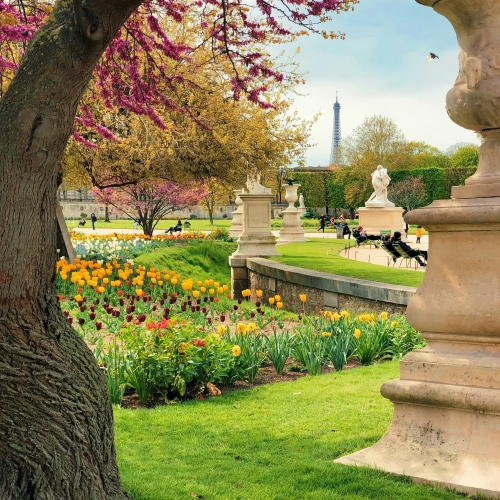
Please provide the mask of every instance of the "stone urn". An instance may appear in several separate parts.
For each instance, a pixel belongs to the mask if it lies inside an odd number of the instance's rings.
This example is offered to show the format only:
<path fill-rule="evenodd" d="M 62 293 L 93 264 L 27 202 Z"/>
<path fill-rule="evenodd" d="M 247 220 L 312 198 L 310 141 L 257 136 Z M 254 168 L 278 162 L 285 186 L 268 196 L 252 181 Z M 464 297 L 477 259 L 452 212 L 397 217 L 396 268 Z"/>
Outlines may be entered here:
<path fill-rule="evenodd" d="M 478 171 L 466 181 L 466 185 L 452 188 L 452 199 L 433 202 L 430 206 L 410 212 L 404 217 L 408 223 L 422 225 L 429 233 L 429 257 L 424 279 L 407 307 L 407 320 L 427 341 L 426 348 L 407 354 L 401 361 L 399 379 L 385 383 L 381 388 L 382 395 L 394 403 L 394 415 L 387 433 L 374 446 L 339 459 L 340 463 L 371 466 L 469 493 L 480 493 L 491 498 L 500 497 L 500 293 L 500 0 L 416 0 L 446 17 L 455 29 L 460 49 L 458 78 L 446 98 L 447 111 L 452 120 L 465 128 L 479 132 L 485 138 L 479 152 Z"/>
<path fill-rule="evenodd" d="M 447 94 L 446 105 L 449 116 L 457 124 L 467 129 L 480 133 L 484 139 L 480 152 L 479 166 L 476 173 L 465 181 L 466 188 L 455 188 L 454 197 L 469 197 L 500 196 L 500 35 L 498 31 L 500 26 L 500 2 L 494 0 L 416 0 L 421 4 L 433 7 L 435 11 L 444 16 L 450 21 L 455 30 L 460 49 L 459 60 L 459 72 L 454 86 Z"/>
<path fill-rule="evenodd" d="M 240 197 L 240 194 L 244 193 L 244 189 L 240 190 L 233 190 L 235 197 L 235 203 L 237 206 L 236 210 L 232 214 L 232 223 L 230 228 L 228 232 L 231 237 L 237 239 L 241 233 L 243 229 L 242 219 L 243 215 L 242 208 L 243 202 Z"/>

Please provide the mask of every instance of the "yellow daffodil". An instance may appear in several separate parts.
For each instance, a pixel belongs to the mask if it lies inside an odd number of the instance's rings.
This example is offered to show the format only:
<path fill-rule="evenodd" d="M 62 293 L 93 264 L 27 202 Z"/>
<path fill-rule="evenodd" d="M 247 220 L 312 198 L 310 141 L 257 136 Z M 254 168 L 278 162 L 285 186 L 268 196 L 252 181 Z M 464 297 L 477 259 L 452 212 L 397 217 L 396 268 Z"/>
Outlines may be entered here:
<path fill-rule="evenodd" d="M 240 322 L 240 323 L 237 324 L 237 332 L 240 334 L 245 335 L 247 332 L 247 328 L 245 324 Z"/>
<path fill-rule="evenodd" d="M 359 339 L 361 335 L 361 330 L 356 328 L 354 331 L 354 337 L 357 339 Z"/>
<path fill-rule="evenodd" d="M 219 325 L 217 329 L 217 333 L 220 335 L 222 335 L 226 333 L 226 328 L 224 326 L 220 325 Z"/>
<path fill-rule="evenodd" d="M 329 337 L 331 336 L 331 332 L 327 332 L 323 331 L 321 335 L 323 336 L 321 337 Z"/>
<path fill-rule="evenodd" d="M 388 316 L 387 312 L 381 312 L 380 314 L 380 318 L 384 320 L 386 320 Z"/>
<path fill-rule="evenodd" d="M 235 358 L 241 354 L 241 350 L 240 346 L 236 345 L 235 344 L 232 348 L 232 353 Z"/>
<path fill-rule="evenodd" d="M 335 312 L 335 313 L 332 314 L 332 317 L 333 321 L 339 321 L 341 317 L 340 314 L 339 314 Z"/>
<path fill-rule="evenodd" d="M 344 310 L 340 312 L 341 317 L 345 320 L 346 319 L 350 316 L 349 315 L 348 311 Z"/>

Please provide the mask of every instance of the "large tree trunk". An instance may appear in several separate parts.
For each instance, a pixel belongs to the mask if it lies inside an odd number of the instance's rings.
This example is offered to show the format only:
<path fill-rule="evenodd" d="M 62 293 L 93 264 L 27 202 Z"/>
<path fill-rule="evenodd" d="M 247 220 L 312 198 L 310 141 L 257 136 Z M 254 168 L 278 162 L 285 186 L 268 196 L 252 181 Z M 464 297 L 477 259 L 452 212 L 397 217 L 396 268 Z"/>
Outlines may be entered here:
<path fill-rule="evenodd" d="M 66 500 L 121 499 L 127 498 L 120 485 L 114 449 L 112 412 L 104 378 L 92 354 L 62 315 L 55 293 L 54 282 L 57 166 L 72 128 L 77 105 L 99 57 L 122 23 L 141 2 L 137 0 L 88 0 L 83 10 L 79 0 L 74 1 L 78 11 L 76 17 L 71 0 L 58 0 L 48 21 L 32 40 L 17 74 L 0 103 L 0 456 L 0 499 Z"/>

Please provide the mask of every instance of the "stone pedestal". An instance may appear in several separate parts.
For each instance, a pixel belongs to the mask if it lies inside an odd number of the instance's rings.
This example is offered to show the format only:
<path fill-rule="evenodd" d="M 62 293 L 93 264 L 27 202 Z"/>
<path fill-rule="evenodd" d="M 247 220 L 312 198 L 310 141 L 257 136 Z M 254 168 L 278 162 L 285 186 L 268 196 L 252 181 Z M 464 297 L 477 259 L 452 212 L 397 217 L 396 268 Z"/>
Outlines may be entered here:
<path fill-rule="evenodd" d="M 241 291 L 249 287 L 248 276 L 248 271 L 246 267 L 246 257 L 262 257 L 266 256 L 281 255 L 275 250 L 276 239 L 271 230 L 271 203 L 274 198 L 273 194 L 258 194 L 246 193 L 239 196 L 242 201 L 242 216 L 243 228 L 238 240 L 238 248 L 229 258 L 229 265 L 231 266 L 232 292 L 232 298 L 242 298 Z"/>
<path fill-rule="evenodd" d="M 275 248 L 276 239 L 271 230 L 271 202 L 275 197 L 271 194 L 260 194 L 245 193 L 239 195 L 243 203 L 242 207 L 243 217 L 243 229 L 238 240 L 238 247 L 236 251 L 232 256 L 237 258 L 280 255 Z"/>
<path fill-rule="evenodd" d="M 421 331 L 428 344 L 426 348 L 407 354 L 401 362 L 400 379 L 383 384 L 381 393 L 395 404 L 393 420 L 386 435 L 372 447 L 339 459 L 339 463 L 370 466 L 390 472 L 407 475 L 416 480 L 429 482 L 471 493 L 479 493 L 497 499 L 500 495 L 500 323 L 499 312 L 500 304 L 500 198 L 480 198 L 437 201 L 428 207 L 410 212 L 405 218 L 411 223 L 423 225 L 429 232 L 429 259 L 423 282 L 407 308 L 407 318 L 412 326 Z"/>
<path fill-rule="evenodd" d="M 245 190 L 234 190 L 235 196 L 235 201 L 237 208 L 232 214 L 232 223 L 230 229 L 227 231 L 232 238 L 237 239 L 240 235 L 243 229 L 242 220 L 243 215 L 242 208 L 243 203 L 240 196 Z"/>
<path fill-rule="evenodd" d="M 285 186 L 286 192 L 285 198 L 289 205 L 282 213 L 282 228 L 280 231 L 278 240 L 276 241 L 276 245 L 294 242 L 305 242 L 306 240 L 300 218 L 301 212 L 293 205 L 298 198 L 297 193 L 297 189 L 301 185 L 297 184 Z"/>
<path fill-rule="evenodd" d="M 389 230 L 393 233 L 396 231 L 402 232 L 403 219 L 402 217 L 403 209 L 400 207 L 362 207 L 358 209 L 359 219 L 359 225 L 363 227 L 368 234 L 379 234 L 381 230 Z"/>

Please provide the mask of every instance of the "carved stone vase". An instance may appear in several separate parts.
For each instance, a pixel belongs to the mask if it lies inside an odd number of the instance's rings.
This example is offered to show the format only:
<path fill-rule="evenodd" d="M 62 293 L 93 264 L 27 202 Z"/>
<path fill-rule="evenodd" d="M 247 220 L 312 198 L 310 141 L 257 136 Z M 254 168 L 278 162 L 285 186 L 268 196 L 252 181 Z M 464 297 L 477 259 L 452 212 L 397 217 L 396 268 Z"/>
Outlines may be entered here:
<path fill-rule="evenodd" d="M 242 221 L 243 215 L 243 207 L 242 209 L 243 202 L 240 197 L 240 194 L 244 193 L 244 190 L 233 190 L 235 196 L 235 203 L 237 206 L 236 210 L 232 212 L 232 223 L 230 228 L 228 232 L 231 237 L 237 239 L 240 235 L 243 229 L 243 225 Z"/>
<path fill-rule="evenodd" d="M 387 471 L 471 493 L 479 493 L 492 498 L 499 498 L 500 492 L 500 2 L 496 0 L 417 0 L 449 19 L 455 29 L 460 48 L 459 75 L 446 100 L 449 117 L 463 127 L 480 132 L 485 140 L 480 149 L 480 161 L 478 171 L 466 181 L 466 186 L 453 187 L 451 200 L 436 201 L 427 207 L 410 212 L 405 218 L 407 222 L 421 225 L 429 231 L 429 259 L 423 282 L 409 304 L 406 319 L 427 339 L 427 347 L 404 356 L 400 366 L 400 379 L 385 383 L 381 388 L 382 395 L 394 403 L 394 415 L 389 429 L 382 439 L 372 447 L 338 459 L 340 463 L 372 466 Z"/>

